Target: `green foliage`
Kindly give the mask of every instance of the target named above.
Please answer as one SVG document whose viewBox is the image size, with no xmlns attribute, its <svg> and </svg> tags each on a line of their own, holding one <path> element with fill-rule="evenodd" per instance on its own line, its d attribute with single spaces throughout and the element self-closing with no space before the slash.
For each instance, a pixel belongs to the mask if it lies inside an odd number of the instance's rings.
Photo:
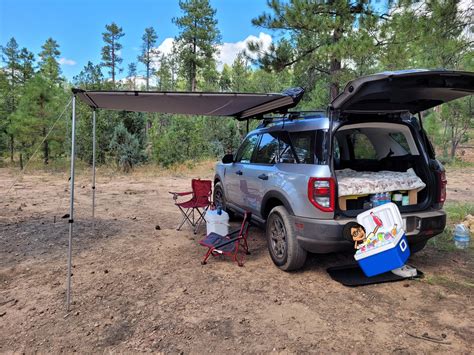
<svg viewBox="0 0 474 355">
<path fill-rule="evenodd" d="M 205 138 L 208 131 L 205 119 L 201 117 L 193 117 L 176 115 L 170 120 L 166 129 L 156 129 L 153 133 L 153 159 L 164 166 L 168 166 L 188 160 L 196 160 L 209 155 L 209 147 Z"/>
<path fill-rule="evenodd" d="M 90 60 L 81 71 L 78 75 L 73 78 L 73 82 L 75 86 L 85 90 L 100 90 L 103 85 L 104 79 L 103 75 L 101 71 L 100 65 L 94 65 Z"/>
<path fill-rule="evenodd" d="M 20 76 L 19 80 L 22 85 L 25 85 L 28 80 L 33 77 L 34 73 L 34 60 L 35 62 L 34 54 L 26 49 L 27 48 L 22 48 L 19 54 L 19 66 L 18 71 L 19 69 Z"/>
<path fill-rule="evenodd" d="M 221 37 L 217 25 L 217 21 L 215 18 L 216 11 L 210 6 L 209 0 L 180 0 L 179 4 L 184 16 L 172 19 L 179 29 L 180 33 L 176 39 L 178 46 L 178 51 L 181 64 L 182 75 L 186 78 L 188 85 L 188 90 L 195 91 L 198 87 L 198 75 L 202 74 L 205 80 L 207 86 L 214 81 L 215 61 L 214 56 L 217 51 L 216 45 L 220 44 Z"/>
<path fill-rule="evenodd" d="M 263 69 L 279 71 L 288 68 L 294 68 L 297 85 L 306 87 L 311 91 L 317 81 L 322 80 L 328 82 L 331 100 L 336 97 L 342 84 L 356 75 L 369 70 L 368 65 L 374 61 L 367 59 L 376 55 L 378 48 L 372 38 L 372 33 L 377 32 L 379 21 L 384 16 L 378 14 L 373 10 L 370 1 L 352 1 L 340 0 L 324 2 L 320 1 L 293 0 L 289 2 L 276 0 L 267 2 L 272 13 L 264 13 L 253 20 L 253 25 L 273 30 L 286 31 L 288 36 L 283 38 L 264 52 L 260 43 L 253 43 L 249 44 L 249 50 L 257 56 L 257 60 Z M 364 64 L 358 67 L 360 73 L 356 73 L 348 63 Z"/>
<path fill-rule="evenodd" d="M 50 129 L 58 117 L 66 101 L 64 91 L 57 86 L 53 84 L 40 72 L 35 75 L 26 85 L 24 91 L 17 108 L 12 117 L 13 124 L 9 128 L 8 133 L 16 137 L 16 146 L 19 152 L 27 158 L 41 141 L 42 139 L 46 137 Z M 61 126 L 64 122 L 64 119 L 49 136 L 42 145 L 43 160 L 45 165 L 49 163 L 50 157 L 56 155 L 62 155 L 64 149 L 63 144 L 65 139 L 64 132 L 61 132 Z"/>
<path fill-rule="evenodd" d="M 110 25 L 105 25 L 106 32 L 102 33 L 103 40 L 105 44 L 102 48 L 102 66 L 109 69 L 109 74 L 111 75 L 112 81 L 113 86 L 115 86 L 116 78 L 116 74 L 120 73 L 123 70 L 118 66 L 122 63 L 123 59 L 120 57 L 119 52 L 122 48 L 122 45 L 119 41 L 124 35 L 122 28 L 118 26 L 114 21 Z"/>
<path fill-rule="evenodd" d="M 53 83 L 58 83 L 62 80 L 60 78 L 61 72 L 59 64 L 57 60 L 60 54 L 59 47 L 57 42 L 50 37 L 42 46 L 42 50 L 39 54 L 40 60 L 39 65 L 40 71 L 45 78 L 49 80 Z"/>
<path fill-rule="evenodd" d="M 118 81 L 122 60 L 120 54 L 123 29 L 113 22 L 105 27 L 101 64 L 87 63 L 79 74 L 73 78 L 73 85 L 87 90 L 137 89 L 136 73 L 145 73 L 147 90 L 176 91 L 281 92 L 289 87 L 303 86 L 307 93 L 298 108 L 305 110 L 323 109 L 342 88 L 343 83 L 358 76 L 381 71 L 423 67 L 474 70 L 472 8 L 460 7 L 460 0 L 433 0 L 415 3 L 410 0 L 389 1 L 389 8 L 374 0 L 346 1 L 269 0 L 269 11 L 255 18 L 253 24 L 273 31 L 273 42 L 266 51 L 262 43 L 250 43 L 246 52 L 238 54 L 234 62 L 219 69 L 215 59 L 221 40 L 214 9 L 208 0 L 180 0 L 181 15 L 173 20 L 179 31 L 170 54 L 160 55 L 156 48 L 158 35 L 153 27 L 146 28 L 141 39 L 141 50 L 136 62 L 126 63 L 128 78 Z M 114 162 L 126 171 L 147 159 L 166 166 L 186 161 L 219 156 L 235 150 L 246 132 L 246 123 L 224 118 L 193 117 L 165 114 L 149 114 L 98 110 L 97 114 L 97 163 Z M 59 44 L 50 37 L 44 44 L 38 58 L 26 48 L 21 48 L 12 37 L 1 49 L 3 66 L 0 70 L 0 156 L 16 160 L 19 152 L 26 159 L 43 138 L 45 133 L 60 113 L 70 94 L 61 76 L 59 62 Z M 425 113 L 424 126 L 431 139 L 447 161 L 459 164 L 454 157 L 457 147 L 465 142 L 474 127 L 474 115 L 471 99 L 462 99 Z M 63 161 L 70 150 L 70 118 L 61 121 L 41 149 L 44 161 Z M 92 163 L 92 113 L 90 108 L 77 102 L 77 154 L 82 161 Z M 107 70 L 112 80 L 103 77 L 102 68 Z M 250 129 L 256 128 L 258 121 L 250 121 Z"/>
<path fill-rule="evenodd" d="M 145 160 L 143 152 L 140 148 L 139 139 L 129 132 L 123 123 L 119 123 L 115 128 L 109 147 L 116 162 L 125 172 L 131 171 L 135 165 Z"/>
<path fill-rule="evenodd" d="M 149 27 L 145 29 L 145 32 L 142 38 L 142 44 L 141 55 L 138 56 L 138 60 L 145 66 L 146 78 L 146 90 L 149 90 L 149 81 L 150 77 L 153 73 L 152 65 L 156 56 L 158 56 L 158 51 L 155 47 L 156 43 L 158 37 L 153 27 Z"/>
</svg>

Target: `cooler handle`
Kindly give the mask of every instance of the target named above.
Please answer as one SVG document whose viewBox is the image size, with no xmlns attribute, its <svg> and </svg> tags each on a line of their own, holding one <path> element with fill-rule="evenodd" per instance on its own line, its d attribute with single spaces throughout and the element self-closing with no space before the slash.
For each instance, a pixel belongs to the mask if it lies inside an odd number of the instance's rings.
<svg viewBox="0 0 474 355">
<path fill-rule="evenodd" d="M 400 243 L 399 245 L 402 252 L 404 252 L 407 248 L 407 244 L 404 238 Z"/>
</svg>

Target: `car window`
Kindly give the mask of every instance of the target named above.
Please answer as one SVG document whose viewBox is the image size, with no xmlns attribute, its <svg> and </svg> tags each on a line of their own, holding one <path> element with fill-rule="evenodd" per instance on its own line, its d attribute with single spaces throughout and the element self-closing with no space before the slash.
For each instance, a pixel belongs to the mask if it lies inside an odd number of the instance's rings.
<svg viewBox="0 0 474 355">
<path fill-rule="evenodd" d="M 312 144 L 312 139 L 315 131 L 305 131 L 303 132 L 294 132 L 290 133 L 290 137 L 296 154 L 300 163 L 305 164 L 313 164 L 314 160 L 313 157 L 313 153 L 311 148 Z"/>
<path fill-rule="evenodd" d="M 240 147 L 236 155 L 235 162 L 248 163 L 250 163 L 254 149 L 258 141 L 259 136 L 257 135 L 253 135 L 249 137 L 246 138 Z"/>
<path fill-rule="evenodd" d="M 410 152 L 410 148 L 406 138 L 404 134 L 400 132 L 393 132 L 388 134 L 394 140 L 408 153 Z"/>
<path fill-rule="evenodd" d="M 263 134 L 253 162 L 263 164 L 274 164 L 278 159 L 278 144 L 279 144 L 277 135 L 273 133 L 274 134 L 268 133 Z"/>
<path fill-rule="evenodd" d="M 376 151 L 373 145 L 369 139 L 365 134 L 359 132 L 355 132 L 350 135 L 351 144 L 353 148 L 354 158 L 357 159 L 376 159 L 377 157 Z"/>
<path fill-rule="evenodd" d="M 283 131 L 280 135 L 279 140 L 279 160 L 277 160 L 281 163 L 297 163 L 297 162 L 290 146 L 289 141 L 289 137 L 288 133 L 284 132 Z"/>
</svg>

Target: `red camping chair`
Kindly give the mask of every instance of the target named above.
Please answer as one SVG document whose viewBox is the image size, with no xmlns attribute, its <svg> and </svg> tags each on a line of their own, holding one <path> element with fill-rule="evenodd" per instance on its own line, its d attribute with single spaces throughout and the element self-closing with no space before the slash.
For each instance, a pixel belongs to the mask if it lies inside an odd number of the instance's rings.
<svg viewBox="0 0 474 355">
<path fill-rule="evenodd" d="M 250 225 L 251 213 L 249 212 L 245 212 L 241 227 L 225 236 L 222 236 L 216 233 L 211 233 L 205 238 L 198 243 L 208 248 L 203 260 L 201 262 L 202 266 L 206 264 L 209 257 L 218 255 L 231 256 L 233 260 L 240 266 L 243 266 L 244 256 L 250 254 L 248 247 L 247 240 L 248 230 Z M 238 257 L 239 252 L 239 248 L 243 248 L 242 249 L 245 254 L 240 259 Z"/>
<path fill-rule="evenodd" d="M 173 195 L 173 197 L 175 204 L 179 208 L 183 215 L 183 219 L 177 229 L 179 231 L 184 224 L 187 221 L 193 229 L 194 234 L 196 234 L 199 227 L 204 218 L 204 214 L 211 204 L 212 181 L 208 180 L 192 179 L 191 186 L 192 184 L 192 192 L 168 192 Z M 181 196 L 192 195 L 192 198 L 185 202 L 178 202 L 178 197 Z"/>
</svg>

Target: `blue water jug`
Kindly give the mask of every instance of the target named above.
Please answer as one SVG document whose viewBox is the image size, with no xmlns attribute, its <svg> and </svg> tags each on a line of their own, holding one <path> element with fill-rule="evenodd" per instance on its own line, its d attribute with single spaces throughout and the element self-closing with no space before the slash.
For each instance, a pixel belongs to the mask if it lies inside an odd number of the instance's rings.
<svg viewBox="0 0 474 355">
<path fill-rule="evenodd" d="M 455 226 L 454 235 L 454 242 L 455 246 L 459 249 L 465 249 L 469 248 L 470 240 L 470 232 L 468 228 L 464 225 L 463 224 L 459 224 Z"/>
</svg>

